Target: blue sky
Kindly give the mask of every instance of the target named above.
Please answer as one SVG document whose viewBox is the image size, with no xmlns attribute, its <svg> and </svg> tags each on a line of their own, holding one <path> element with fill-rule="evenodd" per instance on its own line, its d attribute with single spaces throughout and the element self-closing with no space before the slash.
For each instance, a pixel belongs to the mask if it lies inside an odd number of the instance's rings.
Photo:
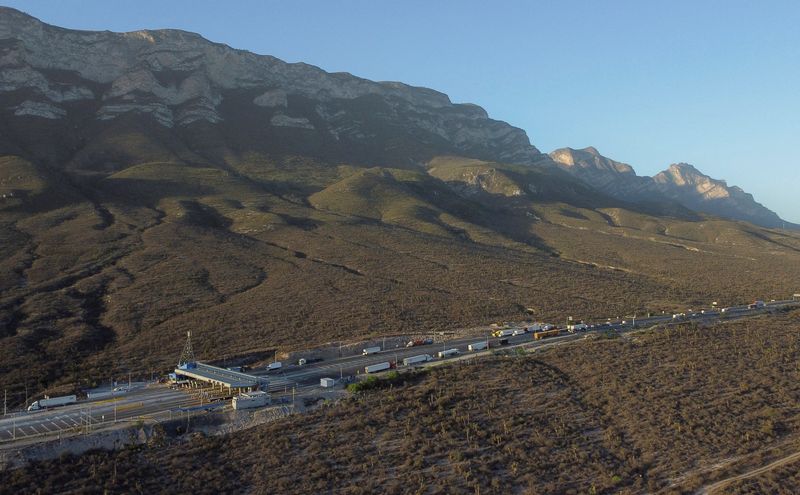
<svg viewBox="0 0 800 495">
<path fill-rule="evenodd" d="M 799 155 L 791 151 L 800 134 L 800 2 L 720 0 L 669 1 L 577 0 L 527 1 L 254 1 L 226 2 L 197 0 L 146 1 L 0 1 L 53 24 L 76 29 L 124 31 L 170 27 L 197 32 L 212 40 L 290 61 L 305 61 L 329 71 L 345 71 L 374 80 L 397 80 L 446 92 L 453 101 L 478 103 L 493 117 L 523 128 L 539 150 L 595 145 L 606 156 L 634 165 L 638 173 L 651 175 L 676 162 L 690 162 L 709 175 L 742 187 L 786 219 L 800 224 L 800 179 L 795 175 Z"/>
</svg>

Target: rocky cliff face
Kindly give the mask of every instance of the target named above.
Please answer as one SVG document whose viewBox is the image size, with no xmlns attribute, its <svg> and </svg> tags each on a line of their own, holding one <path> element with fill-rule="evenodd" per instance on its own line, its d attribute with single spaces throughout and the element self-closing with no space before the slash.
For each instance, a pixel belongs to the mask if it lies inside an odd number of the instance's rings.
<svg viewBox="0 0 800 495">
<path fill-rule="evenodd" d="M 238 120 L 244 110 L 259 116 L 258 125 L 316 135 L 310 140 L 327 143 L 328 147 L 349 146 L 370 141 L 369 146 L 397 147 L 384 135 L 389 127 L 393 136 L 406 137 L 437 153 L 444 151 L 509 162 L 531 163 L 542 158 L 523 131 L 489 117 L 481 107 L 467 104 L 453 104 L 446 95 L 433 90 L 392 82 L 374 82 L 343 73 L 328 73 L 316 67 L 300 63 L 290 64 L 270 56 L 259 55 L 210 42 L 196 34 L 175 30 L 141 31 L 125 33 L 76 31 L 52 27 L 16 10 L 0 7 L 0 94 L 5 111 L 15 116 L 59 121 L 67 118 L 78 108 L 85 112 L 88 107 L 95 121 L 108 122 L 129 114 L 146 115 L 165 128 L 184 127 L 196 123 L 218 124 Z M 409 160 L 420 159 L 410 152 Z"/>
<path fill-rule="evenodd" d="M 550 156 L 560 167 L 580 179 L 607 194 L 631 202 L 638 202 L 651 199 L 652 182 L 649 178 L 637 176 L 634 170 L 630 165 L 612 160 L 603 156 L 593 147 L 578 150 L 570 148 L 564 148 L 553 151 Z"/>
<path fill-rule="evenodd" d="M 603 157 L 593 146 L 580 150 L 564 148 L 553 151 L 550 156 L 561 168 L 605 193 L 623 200 L 636 202 L 655 201 L 674 201 L 692 210 L 731 219 L 748 221 L 766 227 L 779 227 L 790 224 L 782 221 L 778 215 L 757 202 L 752 195 L 735 186 L 728 186 L 725 181 L 714 179 L 704 174 L 691 165 L 683 163 L 672 165 L 652 178 L 637 175 L 631 166 Z"/>
</svg>

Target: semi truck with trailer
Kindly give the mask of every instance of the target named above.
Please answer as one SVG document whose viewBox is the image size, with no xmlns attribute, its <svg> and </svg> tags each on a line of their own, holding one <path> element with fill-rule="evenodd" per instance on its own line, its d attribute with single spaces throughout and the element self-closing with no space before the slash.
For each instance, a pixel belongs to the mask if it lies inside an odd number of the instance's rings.
<svg viewBox="0 0 800 495">
<path fill-rule="evenodd" d="M 77 395 L 67 395 L 69 396 L 52 397 L 46 396 L 42 399 L 35 401 L 29 405 L 27 409 L 29 412 L 63 406 L 77 402 Z"/>
<path fill-rule="evenodd" d="M 488 348 L 488 343 L 485 341 L 480 341 L 482 342 L 478 342 L 471 344 L 468 345 L 468 350 L 470 351 L 474 351 L 483 350 Z"/>
<path fill-rule="evenodd" d="M 534 340 L 538 340 L 559 335 L 560 331 L 559 329 L 554 329 L 546 331 L 534 332 L 533 336 Z"/>
<path fill-rule="evenodd" d="M 377 353 L 381 351 L 381 347 L 379 346 L 375 346 L 371 347 L 367 347 L 362 350 L 362 355 L 368 355 Z"/>
<path fill-rule="evenodd" d="M 419 363 L 427 362 L 433 360 L 432 356 L 428 354 L 423 354 L 415 356 L 409 357 L 403 359 L 403 366 L 407 366 Z"/>
<path fill-rule="evenodd" d="M 392 366 L 390 362 L 384 362 L 366 366 L 364 369 L 367 374 L 371 373 L 375 373 L 391 369 Z"/>
</svg>

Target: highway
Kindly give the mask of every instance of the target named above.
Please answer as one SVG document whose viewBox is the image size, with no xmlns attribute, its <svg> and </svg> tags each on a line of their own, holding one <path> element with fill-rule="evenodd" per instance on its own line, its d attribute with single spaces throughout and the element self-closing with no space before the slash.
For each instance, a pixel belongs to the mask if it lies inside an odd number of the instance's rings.
<svg viewBox="0 0 800 495">
<path fill-rule="evenodd" d="M 723 317 L 727 319 L 753 315 L 784 306 L 800 304 L 796 301 L 786 300 L 767 303 L 765 308 L 749 309 L 746 305 L 727 308 L 724 313 L 716 310 L 694 313 L 687 311 L 686 317 L 675 319 L 672 314 L 662 314 L 635 319 L 625 320 L 613 320 L 591 324 L 588 330 L 568 333 L 565 329 L 557 336 L 534 340 L 531 332 L 505 337 L 507 344 L 501 346 L 499 338 L 490 337 L 491 328 L 486 327 L 484 336 L 466 336 L 425 345 L 392 348 L 368 355 L 352 355 L 302 366 L 290 365 L 277 370 L 258 369 L 247 371 L 251 375 L 267 377 L 269 381 L 269 391 L 277 394 L 301 389 L 305 392 L 318 387 L 320 378 L 327 377 L 336 379 L 363 374 L 365 366 L 385 362 L 401 363 L 404 358 L 428 353 L 439 361 L 449 360 L 435 357 L 440 350 L 457 349 L 460 356 L 488 352 L 468 350 L 469 344 L 488 341 L 491 350 L 519 347 L 537 348 L 561 342 L 583 338 L 587 334 L 610 331 L 622 333 L 668 323 L 709 322 Z M 41 411 L 17 413 L 0 417 L 0 444 L 25 439 L 49 437 L 63 433 L 87 431 L 118 422 L 157 416 L 162 419 L 182 414 L 185 409 L 208 405 L 208 399 L 203 399 L 203 392 L 209 389 L 173 389 L 167 386 L 153 384 L 138 388 L 112 398 L 99 399 Z M 522 330 L 525 324 L 520 323 L 506 328 Z"/>
<path fill-rule="evenodd" d="M 255 369 L 247 372 L 257 376 L 267 376 L 270 380 L 270 392 L 289 390 L 293 387 L 318 386 L 320 377 L 328 377 L 336 379 L 364 373 L 364 368 L 370 365 L 385 362 L 399 363 L 400 368 L 404 358 L 423 354 L 428 354 L 436 358 L 438 352 L 449 349 L 458 349 L 460 355 L 473 353 L 467 349 L 470 344 L 489 341 L 490 349 L 499 349 L 521 345 L 534 348 L 548 345 L 554 342 L 583 338 L 585 334 L 609 331 L 622 332 L 650 327 L 664 323 L 709 322 L 723 317 L 727 319 L 757 314 L 775 308 L 798 303 L 797 301 L 785 300 L 767 303 L 764 308 L 753 310 L 746 305 L 725 308 L 725 312 L 718 310 L 706 310 L 702 314 L 699 309 L 693 313 L 687 310 L 685 318 L 673 318 L 673 314 L 659 314 L 648 317 L 613 320 L 591 324 L 592 328 L 587 331 L 569 333 L 562 327 L 562 333 L 557 336 L 534 341 L 531 333 L 505 337 L 508 343 L 500 346 L 500 338 L 489 337 L 493 329 L 486 327 L 486 334 L 483 338 L 476 336 L 461 337 L 431 344 L 418 346 L 389 348 L 377 353 L 368 355 L 353 355 L 302 366 L 296 365 L 285 366 L 279 370 Z M 523 322 L 507 328 L 521 330 L 526 326 Z"/>
<path fill-rule="evenodd" d="M 0 442 L 24 439 L 39 436 L 47 436 L 78 431 L 90 431 L 97 427 L 138 418 L 157 415 L 169 415 L 171 411 L 180 414 L 182 408 L 197 406 L 201 404 L 198 392 L 190 393 L 191 389 L 174 390 L 164 386 L 152 386 L 133 390 L 123 395 L 91 401 L 84 401 L 61 407 L 31 412 L 23 412 L 0 417 Z"/>
</svg>

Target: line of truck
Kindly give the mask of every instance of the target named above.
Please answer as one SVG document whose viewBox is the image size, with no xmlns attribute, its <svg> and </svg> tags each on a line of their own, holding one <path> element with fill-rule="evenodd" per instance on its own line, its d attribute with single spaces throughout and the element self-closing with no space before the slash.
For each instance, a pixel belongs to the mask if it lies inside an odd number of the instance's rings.
<svg viewBox="0 0 800 495">
<path fill-rule="evenodd" d="M 527 333 L 533 333 L 541 331 L 547 331 L 555 328 L 553 325 L 544 323 L 535 323 L 528 326 L 520 328 L 504 328 L 495 330 L 491 335 L 498 338 L 521 335 Z"/>
</svg>

